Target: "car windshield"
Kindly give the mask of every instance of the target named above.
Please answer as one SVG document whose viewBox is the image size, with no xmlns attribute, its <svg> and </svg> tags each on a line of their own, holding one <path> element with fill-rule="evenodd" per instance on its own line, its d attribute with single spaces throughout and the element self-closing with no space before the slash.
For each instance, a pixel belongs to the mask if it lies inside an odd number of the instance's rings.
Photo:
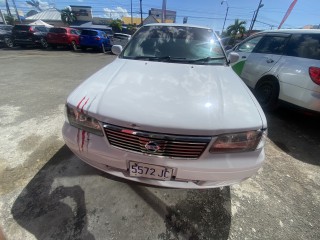
<svg viewBox="0 0 320 240">
<path fill-rule="evenodd" d="M 182 62 L 183 63 L 210 64 L 225 64 L 226 60 L 223 50 L 213 30 L 205 28 L 190 27 L 184 26 L 163 26 L 151 25 L 142 27 L 133 37 L 124 50 L 120 57 L 128 59 L 137 59 L 155 61 Z"/>
<path fill-rule="evenodd" d="M 52 28 L 48 31 L 51 33 L 66 33 L 67 32 L 66 29 L 62 28 Z"/>
</svg>

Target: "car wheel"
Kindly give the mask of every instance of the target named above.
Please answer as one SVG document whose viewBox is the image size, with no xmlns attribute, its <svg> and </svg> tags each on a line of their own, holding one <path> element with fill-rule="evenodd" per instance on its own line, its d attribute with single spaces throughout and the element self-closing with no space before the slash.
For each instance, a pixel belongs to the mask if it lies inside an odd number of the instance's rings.
<svg viewBox="0 0 320 240">
<path fill-rule="evenodd" d="M 7 37 L 5 38 L 4 39 L 4 40 L 6 47 L 11 48 L 14 46 L 13 41 L 12 42 L 11 38 Z"/>
<path fill-rule="evenodd" d="M 101 51 L 102 53 L 106 53 L 106 50 L 104 44 L 102 44 L 101 47 Z"/>
<path fill-rule="evenodd" d="M 50 45 L 52 49 L 56 49 L 58 47 L 55 45 Z"/>
<path fill-rule="evenodd" d="M 279 89 L 279 85 L 277 81 L 272 79 L 266 79 L 268 80 L 263 80 L 259 82 L 255 88 L 255 94 L 258 101 L 263 109 L 269 111 L 273 110 L 277 107 L 278 103 Z"/>
<path fill-rule="evenodd" d="M 83 51 L 86 51 L 87 48 L 85 47 L 81 47 L 82 52 Z"/>
<path fill-rule="evenodd" d="M 47 48 L 48 46 L 48 45 L 47 41 L 43 38 L 42 39 L 41 37 L 40 42 L 42 48 Z"/>
<path fill-rule="evenodd" d="M 72 50 L 75 51 L 77 50 L 77 46 L 74 40 L 73 42 L 72 40 L 71 44 Z"/>
</svg>

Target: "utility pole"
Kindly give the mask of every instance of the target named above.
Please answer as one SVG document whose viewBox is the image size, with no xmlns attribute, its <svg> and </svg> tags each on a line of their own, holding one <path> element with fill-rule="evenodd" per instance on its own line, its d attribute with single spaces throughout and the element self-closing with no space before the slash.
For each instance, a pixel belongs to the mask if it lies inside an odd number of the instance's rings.
<svg viewBox="0 0 320 240">
<path fill-rule="evenodd" d="M 15 0 L 12 0 L 14 7 L 17 17 L 17 19 L 18 19 L 21 24 L 22 22 L 18 12 L 15 2 Z"/>
<path fill-rule="evenodd" d="M 131 25 L 133 25 L 133 21 L 132 8 L 132 0 L 131 1 Z"/>
<path fill-rule="evenodd" d="M 143 21 L 142 12 L 142 0 L 140 0 L 140 7 L 141 21 L 141 27 L 143 25 Z"/>
<path fill-rule="evenodd" d="M 258 13 L 260 8 L 261 8 L 265 5 L 261 3 L 263 1 L 261 0 L 260 1 L 258 7 L 256 11 L 256 13 L 253 20 L 252 24 L 249 30 L 251 31 L 253 29 Z"/>
<path fill-rule="evenodd" d="M 223 33 L 225 25 L 226 19 L 227 19 L 228 11 L 229 8 L 227 0 L 225 0 L 221 2 L 221 6 L 225 1 L 227 5 L 226 13 L 223 26 L 221 34 Z"/>
<path fill-rule="evenodd" d="M 166 19 L 166 0 L 163 0 L 162 7 L 162 13 L 161 22 L 164 23 Z"/>
<path fill-rule="evenodd" d="M 11 18 L 12 16 L 9 5 L 8 0 L 6 0 L 6 5 L 7 13 Z"/>
</svg>

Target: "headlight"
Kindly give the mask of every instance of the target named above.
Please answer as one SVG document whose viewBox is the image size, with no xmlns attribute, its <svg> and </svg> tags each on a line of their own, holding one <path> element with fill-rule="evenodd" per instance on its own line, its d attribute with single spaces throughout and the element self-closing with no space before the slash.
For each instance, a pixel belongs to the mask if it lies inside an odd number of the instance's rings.
<svg viewBox="0 0 320 240">
<path fill-rule="evenodd" d="M 74 108 L 72 108 L 67 105 L 66 106 L 66 121 L 71 125 L 77 128 L 82 129 L 88 132 L 101 136 L 103 136 L 103 133 L 101 127 L 99 123 L 95 118 L 91 117 L 84 113 Z"/>
<path fill-rule="evenodd" d="M 259 149 L 263 147 L 265 143 L 267 135 L 267 131 L 265 130 L 260 130 L 256 131 L 251 131 L 239 133 L 221 135 L 217 137 L 217 138 L 211 147 L 210 150 L 211 153 L 242 152 L 253 151 L 257 149 Z"/>
</svg>

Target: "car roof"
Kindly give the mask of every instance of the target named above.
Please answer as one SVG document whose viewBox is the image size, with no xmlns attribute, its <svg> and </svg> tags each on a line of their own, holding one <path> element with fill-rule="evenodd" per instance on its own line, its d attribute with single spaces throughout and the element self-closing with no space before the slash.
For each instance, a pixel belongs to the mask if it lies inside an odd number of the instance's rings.
<svg viewBox="0 0 320 240">
<path fill-rule="evenodd" d="M 301 33 L 299 34 L 304 33 L 309 33 L 307 34 L 313 33 L 320 34 L 320 29 L 280 29 L 276 30 L 267 30 L 259 33 L 285 33 L 294 34 Z"/>
<path fill-rule="evenodd" d="M 200 28 L 213 30 L 211 28 L 203 26 L 196 25 L 190 24 L 186 24 L 170 23 L 154 23 L 150 24 L 143 25 L 145 26 L 170 26 L 183 27 L 187 27 Z"/>
</svg>

